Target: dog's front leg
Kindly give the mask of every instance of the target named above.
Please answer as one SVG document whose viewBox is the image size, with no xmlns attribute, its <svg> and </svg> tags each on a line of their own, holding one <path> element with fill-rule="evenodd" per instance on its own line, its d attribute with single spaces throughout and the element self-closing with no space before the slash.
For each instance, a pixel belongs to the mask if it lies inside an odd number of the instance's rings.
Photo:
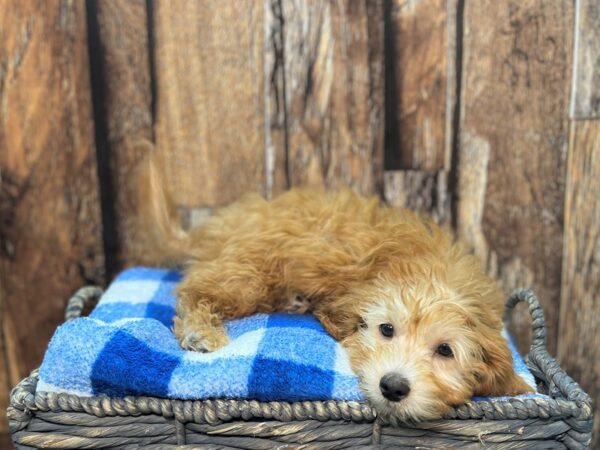
<svg viewBox="0 0 600 450">
<path fill-rule="evenodd" d="M 174 332 L 182 347 L 193 351 L 212 352 L 226 345 L 230 341 L 223 326 L 223 319 L 232 319 L 244 317 L 260 311 L 269 312 L 273 309 L 273 294 L 267 284 L 264 275 L 250 262 L 245 263 L 228 258 L 203 263 L 189 269 L 177 292 L 177 307 L 174 322 Z"/>
</svg>

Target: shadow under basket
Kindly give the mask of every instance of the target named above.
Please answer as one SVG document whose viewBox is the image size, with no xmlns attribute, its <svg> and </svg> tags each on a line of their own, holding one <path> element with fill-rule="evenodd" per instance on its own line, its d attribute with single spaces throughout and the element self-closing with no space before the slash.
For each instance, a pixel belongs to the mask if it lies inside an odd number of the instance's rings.
<svg viewBox="0 0 600 450">
<path fill-rule="evenodd" d="M 527 302 L 532 319 L 533 338 L 530 351 L 524 360 L 538 381 L 538 390 L 549 397 L 470 402 L 455 408 L 442 420 L 417 424 L 391 424 L 378 417 L 376 411 L 365 403 L 350 401 L 262 402 L 247 400 L 209 400 L 187 401 L 148 397 L 109 398 L 105 396 L 89 397 L 36 391 L 38 376 L 36 371 L 19 383 L 11 393 L 8 413 L 10 432 L 16 449 L 48 448 L 187 449 L 286 449 L 396 448 L 401 449 L 428 448 L 497 449 L 587 449 L 591 440 L 592 418 L 591 398 L 560 367 L 546 350 L 546 328 L 542 309 L 532 291 L 524 289 L 512 294 L 507 303 L 507 312 L 520 302 Z M 77 318 L 87 304 L 98 299 L 102 292 L 100 288 L 87 287 L 79 290 L 69 302 L 66 312 L 66 320 Z"/>
</svg>

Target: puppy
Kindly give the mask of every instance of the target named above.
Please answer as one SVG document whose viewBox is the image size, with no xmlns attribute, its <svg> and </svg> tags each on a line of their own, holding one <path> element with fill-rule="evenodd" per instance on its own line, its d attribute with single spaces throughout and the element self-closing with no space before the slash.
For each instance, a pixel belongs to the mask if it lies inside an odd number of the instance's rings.
<svg viewBox="0 0 600 450">
<path fill-rule="evenodd" d="M 278 311 L 312 312 L 330 334 L 347 349 L 352 367 L 367 398 L 380 414 L 415 421 L 440 418 L 453 406 L 463 403 L 474 395 L 495 396 L 530 392 L 531 388 L 514 372 L 511 353 L 502 334 L 503 297 L 497 285 L 485 272 L 480 262 L 436 224 L 409 211 L 383 207 L 376 198 L 364 198 L 348 190 L 332 193 L 294 189 L 269 202 L 255 194 L 246 196 L 230 206 L 218 210 L 200 226 L 187 232 L 182 229 L 165 183 L 150 159 L 142 172 L 140 198 L 141 216 L 152 243 L 145 250 L 150 260 L 185 266 L 185 276 L 179 286 L 174 331 L 182 346 L 189 350 L 212 352 L 229 343 L 222 320 Z"/>
</svg>

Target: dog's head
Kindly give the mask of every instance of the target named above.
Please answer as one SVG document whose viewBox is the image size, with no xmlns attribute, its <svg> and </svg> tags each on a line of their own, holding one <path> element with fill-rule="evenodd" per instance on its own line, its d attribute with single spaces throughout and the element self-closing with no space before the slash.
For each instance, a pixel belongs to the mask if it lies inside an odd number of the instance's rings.
<svg viewBox="0 0 600 450">
<path fill-rule="evenodd" d="M 406 420 L 427 420 L 442 417 L 452 406 L 462 404 L 474 395 L 490 396 L 509 395 L 530 392 L 531 388 L 514 372 L 511 353 L 503 336 L 501 319 L 502 303 L 501 295 L 494 282 L 486 276 L 475 259 L 457 250 L 449 259 L 390 268 L 369 282 L 357 284 L 333 306 L 335 313 L 322 318 L 326 327 L 338 338 L 349 351 L 351 365 L 357 374 L 366 397 L 380 413 Z"/>
</svg>

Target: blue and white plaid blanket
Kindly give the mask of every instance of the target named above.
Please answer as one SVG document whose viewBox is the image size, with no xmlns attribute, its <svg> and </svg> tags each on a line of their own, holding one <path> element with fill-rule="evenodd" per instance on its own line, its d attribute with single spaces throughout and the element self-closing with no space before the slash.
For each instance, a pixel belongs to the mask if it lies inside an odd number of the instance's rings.
<svg viewBox="0 0 600 450">
<path fill-rule="evenodd" d="M 350 368 L 346 352 L 323 328 L 312 315 L 260 314 L 226 323 L 226 328 L 231 340 L 231 344 L 213 353 L 200 353 L 182 350 L 171 330 L 175 308 L 174 288 L 182 277 L 178 272 L 162 269 L 134 268 L 122 272 L 107 290 L 90 316 L 73 320 L 59 327 L 51 340 L 40 370 L 39 391 L 67 392 L 82 396 L 105 394 L 111 396 L 141 395 L 182 399 L 231 398 L 265 401 L 338 400 L 363 400 L 357 380 Z M 533 386 L 535 381 L 518 354 L 513 350 L 517 371 Z"/>
</svg>

